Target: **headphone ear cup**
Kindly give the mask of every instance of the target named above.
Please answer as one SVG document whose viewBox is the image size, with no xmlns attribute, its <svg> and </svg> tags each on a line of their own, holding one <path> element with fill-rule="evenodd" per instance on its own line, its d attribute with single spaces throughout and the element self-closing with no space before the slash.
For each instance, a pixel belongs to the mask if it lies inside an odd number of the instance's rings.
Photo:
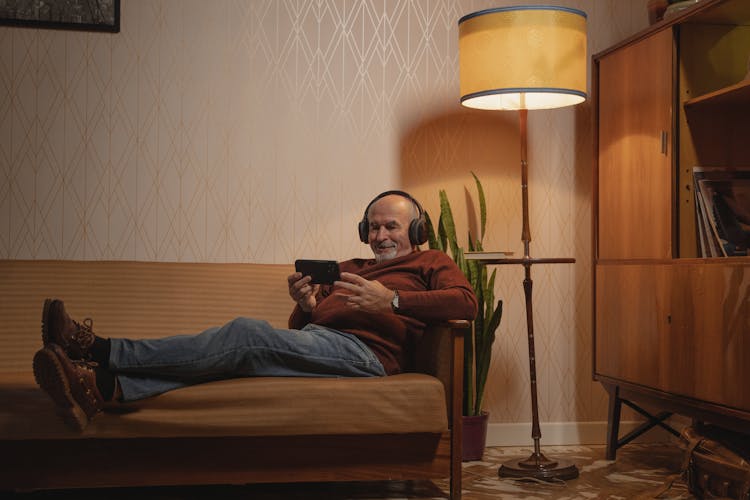
<svg viewBox="0 0 750 500">
<path fill-rule="evenodd" d="M 426 220 L 423 213 L 417 218 L 413 219 L 410 224 L 409 230 L 409 234 L 410 242 L 414 245 L 420 245 L 425 243 L 428 239 L 427 232 Z"/>
<path fill-rule="evenodd" d="M 359 222 L 358 227 L 359 238 L 361 242 L 365 243 L 365 244 L 369 243 L 369 225 L 366 218 Z"/>
</svg>

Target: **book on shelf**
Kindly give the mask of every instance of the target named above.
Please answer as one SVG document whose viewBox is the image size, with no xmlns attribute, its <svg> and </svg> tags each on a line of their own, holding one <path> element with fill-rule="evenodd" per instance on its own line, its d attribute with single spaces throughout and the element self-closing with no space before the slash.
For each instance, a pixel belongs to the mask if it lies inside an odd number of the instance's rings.
<svg viewBox="0 0 750 500">
<path fill-rule="evenodd" d="M 750 244 L 750 167 L 721 168 L 693 167 L 696 214 L 696 223 L 697 237 L 701 257 L 748 256 Z"/>
</svg>

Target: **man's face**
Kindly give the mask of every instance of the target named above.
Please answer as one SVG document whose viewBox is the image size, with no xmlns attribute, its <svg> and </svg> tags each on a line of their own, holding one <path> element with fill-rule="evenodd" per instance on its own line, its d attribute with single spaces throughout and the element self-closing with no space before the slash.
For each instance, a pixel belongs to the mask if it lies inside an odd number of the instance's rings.
<svg viewBox="0 0 750 500">
<path fill-rule="evenodd" d="M 378 262 L 389 260 L 412 252 L 414 248 L 409 239 L 409 227 L 411 220 L 417 216 L 415 206 L 410 200 L 398 195 L 388 195 L 374 202 L 368 211 L 369 233 L 369 244 Z"/>
</svg>

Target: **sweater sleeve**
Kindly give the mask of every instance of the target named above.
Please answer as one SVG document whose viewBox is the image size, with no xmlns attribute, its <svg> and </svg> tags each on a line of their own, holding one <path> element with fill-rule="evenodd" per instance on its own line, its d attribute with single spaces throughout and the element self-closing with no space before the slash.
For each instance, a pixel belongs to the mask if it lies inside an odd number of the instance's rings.
<svg viewBox="0 0 750 500">
<path fill-rule="evenodd" d="M 399 313 L 426 322 L 454 319 L 474 320 L 476 316 L 478 307 L 477 300 L 471 285 L 460 270 L 450 258 L 441 252 L 433 252 L 434 258 L 425 274 L 429 281 L 429 290 L 399 290 Z"/>
<path fill-rule="evenodd" d="M 291 329 L 301 329 L 311 321 L 311 313 L 304 312 L 297 304 L 288 318 L 288 327 Z"/>
<path fill-rule="evenodd" d="M 477 313 L 477 303 L 475 295 L 471 290 L 458 287 L 453 287 L 445 289 L 424 291 L 399 291 L 399 309 L 398 313 L 415 318 L 423 322 L 430 322 L 457 319 L 474 320 Z"/>
</svg>

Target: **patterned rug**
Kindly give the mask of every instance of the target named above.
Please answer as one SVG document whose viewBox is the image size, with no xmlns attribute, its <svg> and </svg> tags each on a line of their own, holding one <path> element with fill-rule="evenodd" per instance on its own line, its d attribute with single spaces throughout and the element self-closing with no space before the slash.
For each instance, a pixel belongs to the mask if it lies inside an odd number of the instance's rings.
<svg viewBox="0 0 750 500">
<path fill-rule="evenodd" d="M 463 467 L 464 498 L 468 500 L 503 499 L 609 499 L 613 500 L 657 498 L 664 499 L 693 499 L 679 473 L 684 451 L 672 443 L 656 445 L 628 445 L 617 451 L 617 461 L 605 460 L 605 450 L 603 446 L 567 446 L 543 447 L 542 451 L 549 459 L 563 459 L 574 462 L 579 470 L 579 477 L 573 480 L 548 482 L 531 482 L 498 477 L 498 468 L 504 461 L 528 457 L 533 450 L 529 448 L 487 448 L 483 461 L 465 463 Z"/>
</svg>

